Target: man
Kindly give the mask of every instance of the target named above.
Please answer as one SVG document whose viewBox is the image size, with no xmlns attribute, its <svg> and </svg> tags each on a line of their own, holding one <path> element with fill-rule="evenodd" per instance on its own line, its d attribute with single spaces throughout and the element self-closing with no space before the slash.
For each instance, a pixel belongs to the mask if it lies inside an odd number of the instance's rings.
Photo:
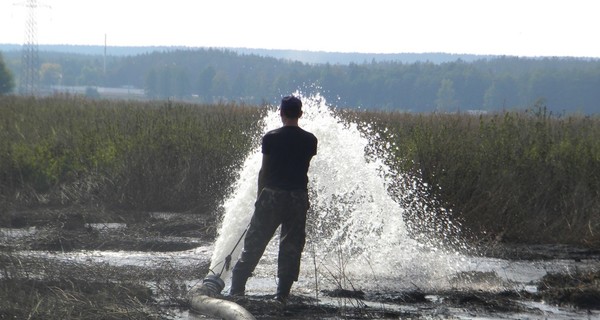
<svg viewBox="0 0 600 320">
<path fill-rule="evenodd" d="M 281 225 L 281 229 L 278 260 L 278 286 L 275 299 L 285 304 L 293 282 L 298 280 L 301 256 L 305 242 L 305 234 L 306 216 L 309 205 L 307 188 L 308 180 L 307 174 L 310 162 L 317 151 L 317 138 L 312 134 L 298 127 L 298 121 L 302 114 L 302 102 L 298 97 L 287 96 L 282 99 L 280 106 L 280 116 L 284 126 L 266 133 L 262 140 L 262 163 L 258 179 L 258 195 L 253 216 L 245 240 L 241 256 L 233 269 L 230 295 L 244 295 L 246 282 L 254 270 L 278 226 Z"/>
</svg>

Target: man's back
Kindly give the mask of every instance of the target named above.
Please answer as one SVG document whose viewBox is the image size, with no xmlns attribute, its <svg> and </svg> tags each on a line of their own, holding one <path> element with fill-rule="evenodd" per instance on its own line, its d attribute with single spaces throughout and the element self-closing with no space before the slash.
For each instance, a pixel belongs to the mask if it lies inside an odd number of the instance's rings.
<svg viewBox="0 0 600 320">
<path fill-rule="evenodd" d="M 264 174 L 265 182 L 265 187 L 287 190 L 294 190 L 299 189 L 306 190 L 308 181 L 307 174 L 311 158 L 317 153 L 317 139 L 313 134 L 302 129 L 296 126 L 283 126 L 283 127 L 270 131 L 263 137 L 262 152 L 266 157 L 267 161 Z"/>
<path fill-rule="evenodd" d="M 305 233 L 306 219 L 309 203 L 307 187 L 308 181 L 307 173 L 311 159 L 317 153 L 317 138 L 312 134 L 298 127 L 298 120 L 302 115 L 302 102 L 296 96 L 283 97 L 280 107 L 280 114 L 283 127 L 269 132 L 262 139 L 262 164 L 258 178 L 258 192 L 253 215 L 244 240 L 244 247 L 241 255 L 233 270 L 230 295 L 244 295 L 246 280 L 251 276 L 274 232 L 281 226 L 277 275 L 279 279 L 275 300 L 285 303 L 293 283 L 298 280 L 302 252 L 305 244 Z"/>
</svg>

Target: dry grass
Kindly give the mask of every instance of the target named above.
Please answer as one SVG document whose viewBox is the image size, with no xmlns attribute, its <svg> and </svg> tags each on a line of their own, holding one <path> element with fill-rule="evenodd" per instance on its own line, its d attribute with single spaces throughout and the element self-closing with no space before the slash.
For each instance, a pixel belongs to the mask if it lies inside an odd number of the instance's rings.
<svg viewBox="0 0 600 320">
<path fill-rule="evenodd" d="M 85 204 L 94 203 L 108 204 L 113 208 L 145 210 L 191 211 L 214 214 L 222 196 L 232 184 L 238 166 L 257 138 L 254 132 L 260 125 L 263 109 L 232 104 L 214 105 L 192 105 L 180 103 L 89 100 L 73 97 L 54 97 L 39 99 L 9 96 L 0 98 L 0 196 L 0 202 L 10 205 L 28 206 Z"/>
<path fill-rule="evenodd" d="M 576 115 L 554 116 L 539 105 L 529 110 L 476 116 L 464 114 L 350 113 L 348 116 L 374 129 L 382 138 L 380 147 L 392 155 L 388 161 L 394 167 L 421 177 L 429 186 L 430 193 L 454 212 L 454 217 L 459 220 L 479 237 L 514 242 L 537 243 L 567 243 L 599 247 L 600 243 L 600 117 Z"/>
<path fill-rule="evenodd" d="M 2 96 L 0 103 L 0 221 L 24 207 L 83 205 L 131 211 L 161 210 L 219 215 L 220 202 L 229 191 L 245 155 L 259 141 L 257 134 L 265 109 L 232 104 L 212 105 L 191 105 L 182 103 L 87 100 L 75 97 L 53 97 L 41 99 Z M 451 209 L 453 217 L 479 237 L 514 242 L 541 243 L 567 243 L 600 247 L 600 118 L 596 116 L 570 115 L 554 116 L 539 104 L 529 110 L 475 116 L 466 114 L 419 114 L 372 112 L 347 112 L 346 116 L 368 126 L 381 136 L 373 145 L 374 151 L 386 154 L 388 163 L 402 172 L 417 176 L 428 186 L 428 193 L 437 205 Z M 416 209 L 415 221 L 423 220 Z M 453 223 L 444 218 L 441 223 Z"/>
</svg>

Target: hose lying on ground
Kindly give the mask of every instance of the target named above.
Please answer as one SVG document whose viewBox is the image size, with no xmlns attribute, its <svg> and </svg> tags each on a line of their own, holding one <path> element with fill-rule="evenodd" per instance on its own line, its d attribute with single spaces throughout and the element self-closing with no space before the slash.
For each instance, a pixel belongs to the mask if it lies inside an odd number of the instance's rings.
<svg viewBox="0 0 600 320">
<path fill-rule="evenodd" d="M 216 298 L 215 296 L 218 296 L 225 286 L 223 280 L 217 275 L 208 275 L 203 281 L 202 285 L 197 289 L 192 291 L 188 297 L 191 307 L 194 311 L 204 315 L 216 317 L 227 320 L 255 320 L 255 317 L 245 309 L 239 305 L 231 301 Z"/>
</svg>

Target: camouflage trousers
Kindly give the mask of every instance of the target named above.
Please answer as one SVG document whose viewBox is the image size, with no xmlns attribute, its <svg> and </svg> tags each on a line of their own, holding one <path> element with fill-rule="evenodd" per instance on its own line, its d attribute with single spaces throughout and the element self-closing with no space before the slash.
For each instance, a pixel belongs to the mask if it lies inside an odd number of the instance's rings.
<svg viewBox="0 0 600 320">
<path fill-rule="evenodd" d="M 276 190 L 264 187 L 255 204 L 255 209 L 244 242 L 244 246 L 240 258 L 233 269 L 233 273 L 246 278 L 251 276 L 272 237 L 277 229 L 281 225 L 280 241 L 279 246 L 277 276 L 281 279 L 289 279 L 297 282 L 299 273 L 301 256 L 305 243 L 305 235 L 306 216 L 309 204 L 307 191 L 303 190 Z"/>
</svg>

